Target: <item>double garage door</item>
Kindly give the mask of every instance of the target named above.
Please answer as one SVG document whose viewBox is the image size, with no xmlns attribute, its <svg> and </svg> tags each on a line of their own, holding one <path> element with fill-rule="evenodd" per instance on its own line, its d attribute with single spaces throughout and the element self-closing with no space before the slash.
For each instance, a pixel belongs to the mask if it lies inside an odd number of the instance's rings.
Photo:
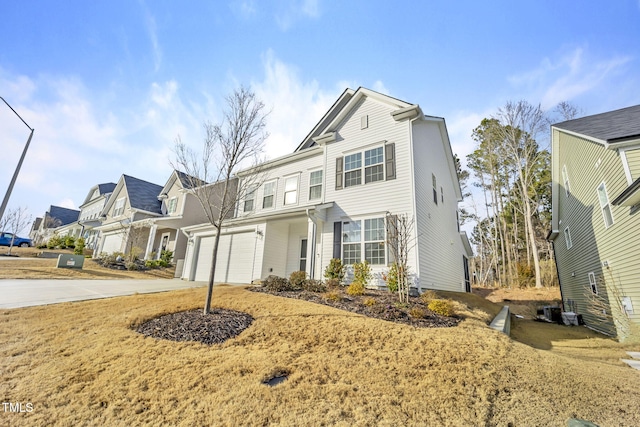
<svg viewBox="0 0 640 427">
<path fill-rule="evenodd" d="M 102 253 L 112 254 L 114 252 L 122 252 L 123 234 L 121 233 L 114 233 L 116 234 L 105 235 L 104 240 L 102 247 L 101 252 Z"/>
<path fill-rule="evenodd" d="M 234 234 L 221 235 L 219 244 L 215 277 L 215 282 L 221 282 L 243 284 L 251 283 L 256 240 L 254 232 L 247 232 Z M 208 281 L 212 263 L 213 249 L 215 240 L 215 236 L 209 236 L 200 239 L 199 249 L 197 254 L 195 278 L 196 281 Z"/>
</svg>

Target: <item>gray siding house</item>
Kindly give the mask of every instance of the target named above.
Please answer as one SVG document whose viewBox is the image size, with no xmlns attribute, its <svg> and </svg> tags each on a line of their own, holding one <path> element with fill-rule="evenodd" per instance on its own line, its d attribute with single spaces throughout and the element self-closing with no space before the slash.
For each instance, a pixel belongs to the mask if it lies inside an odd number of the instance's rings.
<svg viewBox="0 0 640 427">
<path fill-rule="evenodd" d="M 554 246 L 564 309 L 580 314 L 588 327 L 623 340 L 637 339 L 640 319 L 640 105 L 554 124 L 551 128 L 552 138 L 552 229 L 549 237 Z"/>
</svg>

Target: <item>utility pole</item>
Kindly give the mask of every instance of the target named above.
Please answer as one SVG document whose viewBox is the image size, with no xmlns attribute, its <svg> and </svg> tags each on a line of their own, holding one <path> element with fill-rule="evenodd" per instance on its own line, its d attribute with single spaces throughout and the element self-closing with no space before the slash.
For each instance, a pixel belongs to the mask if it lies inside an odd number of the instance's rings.
<svg viewBox="0 0 640 427">
<path fill-rule="evenodd" d="M 0 98 L 18 117 L 30 130 L 30 134 L 26 143 L 23 151 L 11 180 L 7 191 L 0 207 L 0 221 L 3 216 L 11 194 L 16 180 L 25 157 L 33 135 L 34 131 L 11 106 L 2 96 Z"/>
</svg>

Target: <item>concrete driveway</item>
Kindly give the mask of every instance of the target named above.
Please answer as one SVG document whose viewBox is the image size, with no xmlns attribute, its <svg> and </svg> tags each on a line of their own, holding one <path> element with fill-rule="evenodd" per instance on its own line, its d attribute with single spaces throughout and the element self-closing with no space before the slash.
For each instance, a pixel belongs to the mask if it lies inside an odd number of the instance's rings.
<svg viewBox="0 0 640 427">
<path fill-rule="evenodd" d="M 146 293 L 151 293 L 206 286 L 206 282 L 183 281 L 179 279 L 135 280 L 130 279 L 122 280 L 33 280 L 19 279 L 15 280 L 5 279 L 0 281 L 0 308 L 15 308 L 51 304 L 63 302 L 87 300 Z"/>
</svg>

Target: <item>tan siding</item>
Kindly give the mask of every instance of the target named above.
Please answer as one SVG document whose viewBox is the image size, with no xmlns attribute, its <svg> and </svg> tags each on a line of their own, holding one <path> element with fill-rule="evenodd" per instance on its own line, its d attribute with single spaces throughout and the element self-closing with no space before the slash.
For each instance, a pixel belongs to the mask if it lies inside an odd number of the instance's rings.
<svg viewBox="0 0 640 427">
<path fill-rule="evenodd" d="M 632 179 L 633 180 L 640 178 L 640 149 L 636 149 L 625 152 L 627 160 L 628 165 L 631 173 Z"/>
<path fill-rule="evenodd" d="M 611 206 L 614 224 L 606 229 L 596 189 L 604 181 L 610 202 L 628 186 L 621 160 L 616 151 L 605 149 L 602 145 L 583 139 L 557 132 L 559 140 L 559 152 L 553 154 L 559 156 L 559 167 L 566 165 L 569 176 L 571 193 L 568 198 L 560 181 L 559 207 L 559 218 L 563 221 L 559 226 L 560 235 L 555 243 L 556 255 L 565 302 L 569 298 L 577 302 L 579 311 L 584 317 L 587 324 L 610 334 L 615 334 L 615 329 L 612 323 L 602 324 L 588 312 L 585 294 L 589 292 L 588 272 L 594 272 L 599 282 L 606 279 L 609 287 L 614 281 L 620 288 L 623 295 L 631 296 L 636 314 L 640 309 L 640 265 L 637 261 L 640 248 L 640 228 L 636 215 L 631 214 L 630 208 L 626 207 Z M 571 231 L 573 247 L 567 251 L 562 232 L 568 225 Z M 601 285 L 598 293 L 608 298 L 607 290 Z M 608 269 L 602 267 L 603 260 L 610 264 Z M 562 179 L 560 173 L 554 179 Z M 638 321 L 638 313 L 633 317 Z"/>
</svg>

